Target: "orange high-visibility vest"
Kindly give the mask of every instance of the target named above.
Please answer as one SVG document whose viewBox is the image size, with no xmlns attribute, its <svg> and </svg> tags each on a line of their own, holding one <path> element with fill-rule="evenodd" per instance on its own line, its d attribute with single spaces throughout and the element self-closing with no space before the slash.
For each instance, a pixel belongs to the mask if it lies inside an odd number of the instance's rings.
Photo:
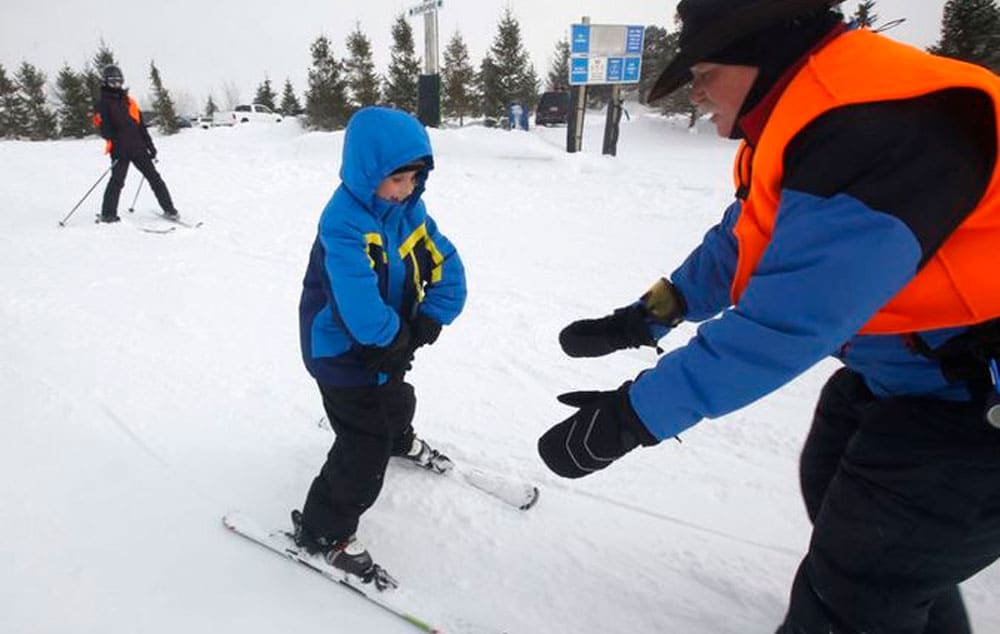
<svg viewBox="0 0 1000 634">
<path fill-rule="evenodd" d="M 1000 131 L 1000 78 L 982 67 L 931 55 L 863 29 L 844 33 L 814 54 L 793 78 L 777 102 L 752 154 L 744 141 L 737 154 L 733 175 L 738 187 L 749 182 L 750 186 L 734 231 L 740 249 L 730 294 L 734 304 L 739 300 L 770 241 L 780 201 L 783 172 L 783 154 L 789 142 L 808 124 L 832 109 L 847 105 L 913 98 L 951 88 L 975 88 L 991 97 Z M 861 334 L 892 334 L 974 324 L 1000 316 L 1000 276 L 997 272 L 1000 249 L 1000 164 L 998 160 L 982 200 L 942 245 L 916 276 L 863 326 Z"/>
<path fill-rule="evenodd" d="M 130 118 L 134 120 L 137 124 L 141 124 L 141 116 L 139 108 L 136 101 L 130 96 L 128 96 L 128 113 Z M 102 118 L 99 112 L 95 112 L 92 121 L 94 126 L 99 128 L 102 122 Z M 107 139 L 105 145 L 105 154 L 110 154 L 113 147 L 113 142 L 109 139 Z"/>
</svg>

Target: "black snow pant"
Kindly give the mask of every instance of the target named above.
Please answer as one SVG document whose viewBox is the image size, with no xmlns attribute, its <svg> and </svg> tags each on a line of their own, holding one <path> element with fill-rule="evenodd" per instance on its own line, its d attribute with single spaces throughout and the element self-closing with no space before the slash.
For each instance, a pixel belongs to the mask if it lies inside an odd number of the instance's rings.
<svg viewBox="0 0 1000 634">
<path fill-rule="evenodd" d="M 983 402 L 962 403 L 912 397 L 877 400 L 857 373 L 841 368 L 824 386 L 801 457 L 800 472 L 803 497 L 814 528 L 809 548 L 793 582 L 788 613 L 779 634 L 965 634 L 972 631 L 958 585 L 1000 558 L 1000 431 L 985 423 Z"/>
<path fill-rule="evenodd" d="M 349 537 L 356 532 L 360 516 L 375 502 L 381 490 L 384 475 L 390 456 L 407 454 L 414 437 L 412 425 L 416 401 L 413 386 L 399 379 L 380 386 L 350 387 L 319 386 L 325 409 L 336 436 L 325 463 L 309 489 L 303 510 L 303 530 L 314 538 L 326 537 L 331 542 Z"/>
<path fill-rule="evenodd" d="M 121 192 L 124 185 L 130 162 L 134 163 L 136 167 L 148 182 L 161 208 L 165 212 L 175 211 L 172 200 L 166 185 L 148 155 L 143 152 L 135 152 L 120 156 L 112 169 L 111 177 L 105 189 L 101 214 L 104 219 L 108 219 L 116 217 Z"/>
</svg>

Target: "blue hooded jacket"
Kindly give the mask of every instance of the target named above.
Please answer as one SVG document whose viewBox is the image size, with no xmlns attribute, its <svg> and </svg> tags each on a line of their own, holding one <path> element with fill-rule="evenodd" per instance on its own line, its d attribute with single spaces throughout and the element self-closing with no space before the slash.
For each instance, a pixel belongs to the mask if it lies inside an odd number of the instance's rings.
<svg viewBox="0 0 1000 634">
<path fill-rule="evenodd" d="M 402 320 L 409 320 L 421 313 L 444 325 L 450 324 L 462 311 L 466 295 L 465 270 L 453 244 L 439 231 L 420 198 L 434 163 L 429 138 L 423 126 L 408 113 L 384 108 L 364 108 L 351 117 L 345 136 L 340 174 L 341 182 L 323 211 L 305 275 L 299 309 L 301 350 L 308 372 L 321 383 L 338 386 L 375 385 L 387 378 L 365 370 L 358 353 L 361 346 L 386 346 L 396 337 Z M 375 196 L 380 183 L 396 169 L 419 160 L 423 162 L 413 193 L 402 202 L 396 203 Z"/>
</svg>

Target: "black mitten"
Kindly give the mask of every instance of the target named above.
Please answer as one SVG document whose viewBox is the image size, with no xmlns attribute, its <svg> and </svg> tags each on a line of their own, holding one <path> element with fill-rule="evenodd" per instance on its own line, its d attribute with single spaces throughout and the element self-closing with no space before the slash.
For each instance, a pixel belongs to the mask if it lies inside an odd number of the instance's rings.
<svg viewBox="0 0 1000 634">
<path fill-rule="evenodd" d="M 410 345 L 414 350 L 424 345 L 431 345 L 436 341 L 442 329 L 442 325 L 432 318 L 420 313 L 410 323 Z"/>
<path fill-rule="evenodd" d="M 563 329 L 559 336 L 560 345 L 566 354 L 572 357 L 594 357 L 603 356 L 622 349 L 644 346 L 656 347 L 656 339 L 651 335 L 650 324 L 655 323 L 667 328 L 672 328 L 682 321 L 686 310 L 686 304 L 678 289 L 665 279 L 661 278 L 634 304 L 615 310 L 612 314 L 602 318 L 576 321 Z"/>
<path fill-rule="evenodd" d="M 629 381 L 613 391 L 581 391 L 562 394 L 557 398 L 560 402 L 581 409 L 572 416 L 549 429 L 538 441 L 538 452 L 548 468 L 558 475 L 568 478 L 579 478 L 604 468 L 639 445 L 650 446 L 659 442 L 648 430 L 632 409 L 628 396 Z"/>
<path fill-rule="evenodd" d="M 603 356 L 624 348 L 637 348 L 644 345 L 655 346 L 656 342 L 651 335 L 646 320 L 646 309 L 640 304 L 635 304 L 617 309 L 610 315 L 597 319 L 588 319 L 575 321 L 561 331 L 559 335 L 559 342 L 564 352 L 571 357 L 594 357 Z"/>
<path fill-rule="evenodd" d="M 393 340 L 386 346 L 361 346 L 360 355 L 366 369 L 372 372 L 378 372 L 388 374 L 392 376 L 401 375 L 412 368 L 413 350 L 410 346 L 410 339 L 409 328 L 405 321 L 400 320 L 399 329 Z"/>
</svg>

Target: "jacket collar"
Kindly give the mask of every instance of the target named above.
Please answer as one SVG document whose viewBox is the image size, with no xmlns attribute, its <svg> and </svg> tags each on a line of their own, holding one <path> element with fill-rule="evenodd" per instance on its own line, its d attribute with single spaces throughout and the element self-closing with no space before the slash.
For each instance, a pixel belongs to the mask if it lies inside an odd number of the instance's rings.
<svg viewBox="0 0 1000 634">
<path fill-rule="evenodd" d="M 850 28 L 848 24 L 844 23 L 837 26 L 818 42 L 785 71 L 768 91 L 753 108 L 742 116 L 737 123 L 744 139 L 752 146 L 756 146 L 771 115 L 779 99 L 792 80 L 805 65 L 810 57 Z"/>
</svg>

